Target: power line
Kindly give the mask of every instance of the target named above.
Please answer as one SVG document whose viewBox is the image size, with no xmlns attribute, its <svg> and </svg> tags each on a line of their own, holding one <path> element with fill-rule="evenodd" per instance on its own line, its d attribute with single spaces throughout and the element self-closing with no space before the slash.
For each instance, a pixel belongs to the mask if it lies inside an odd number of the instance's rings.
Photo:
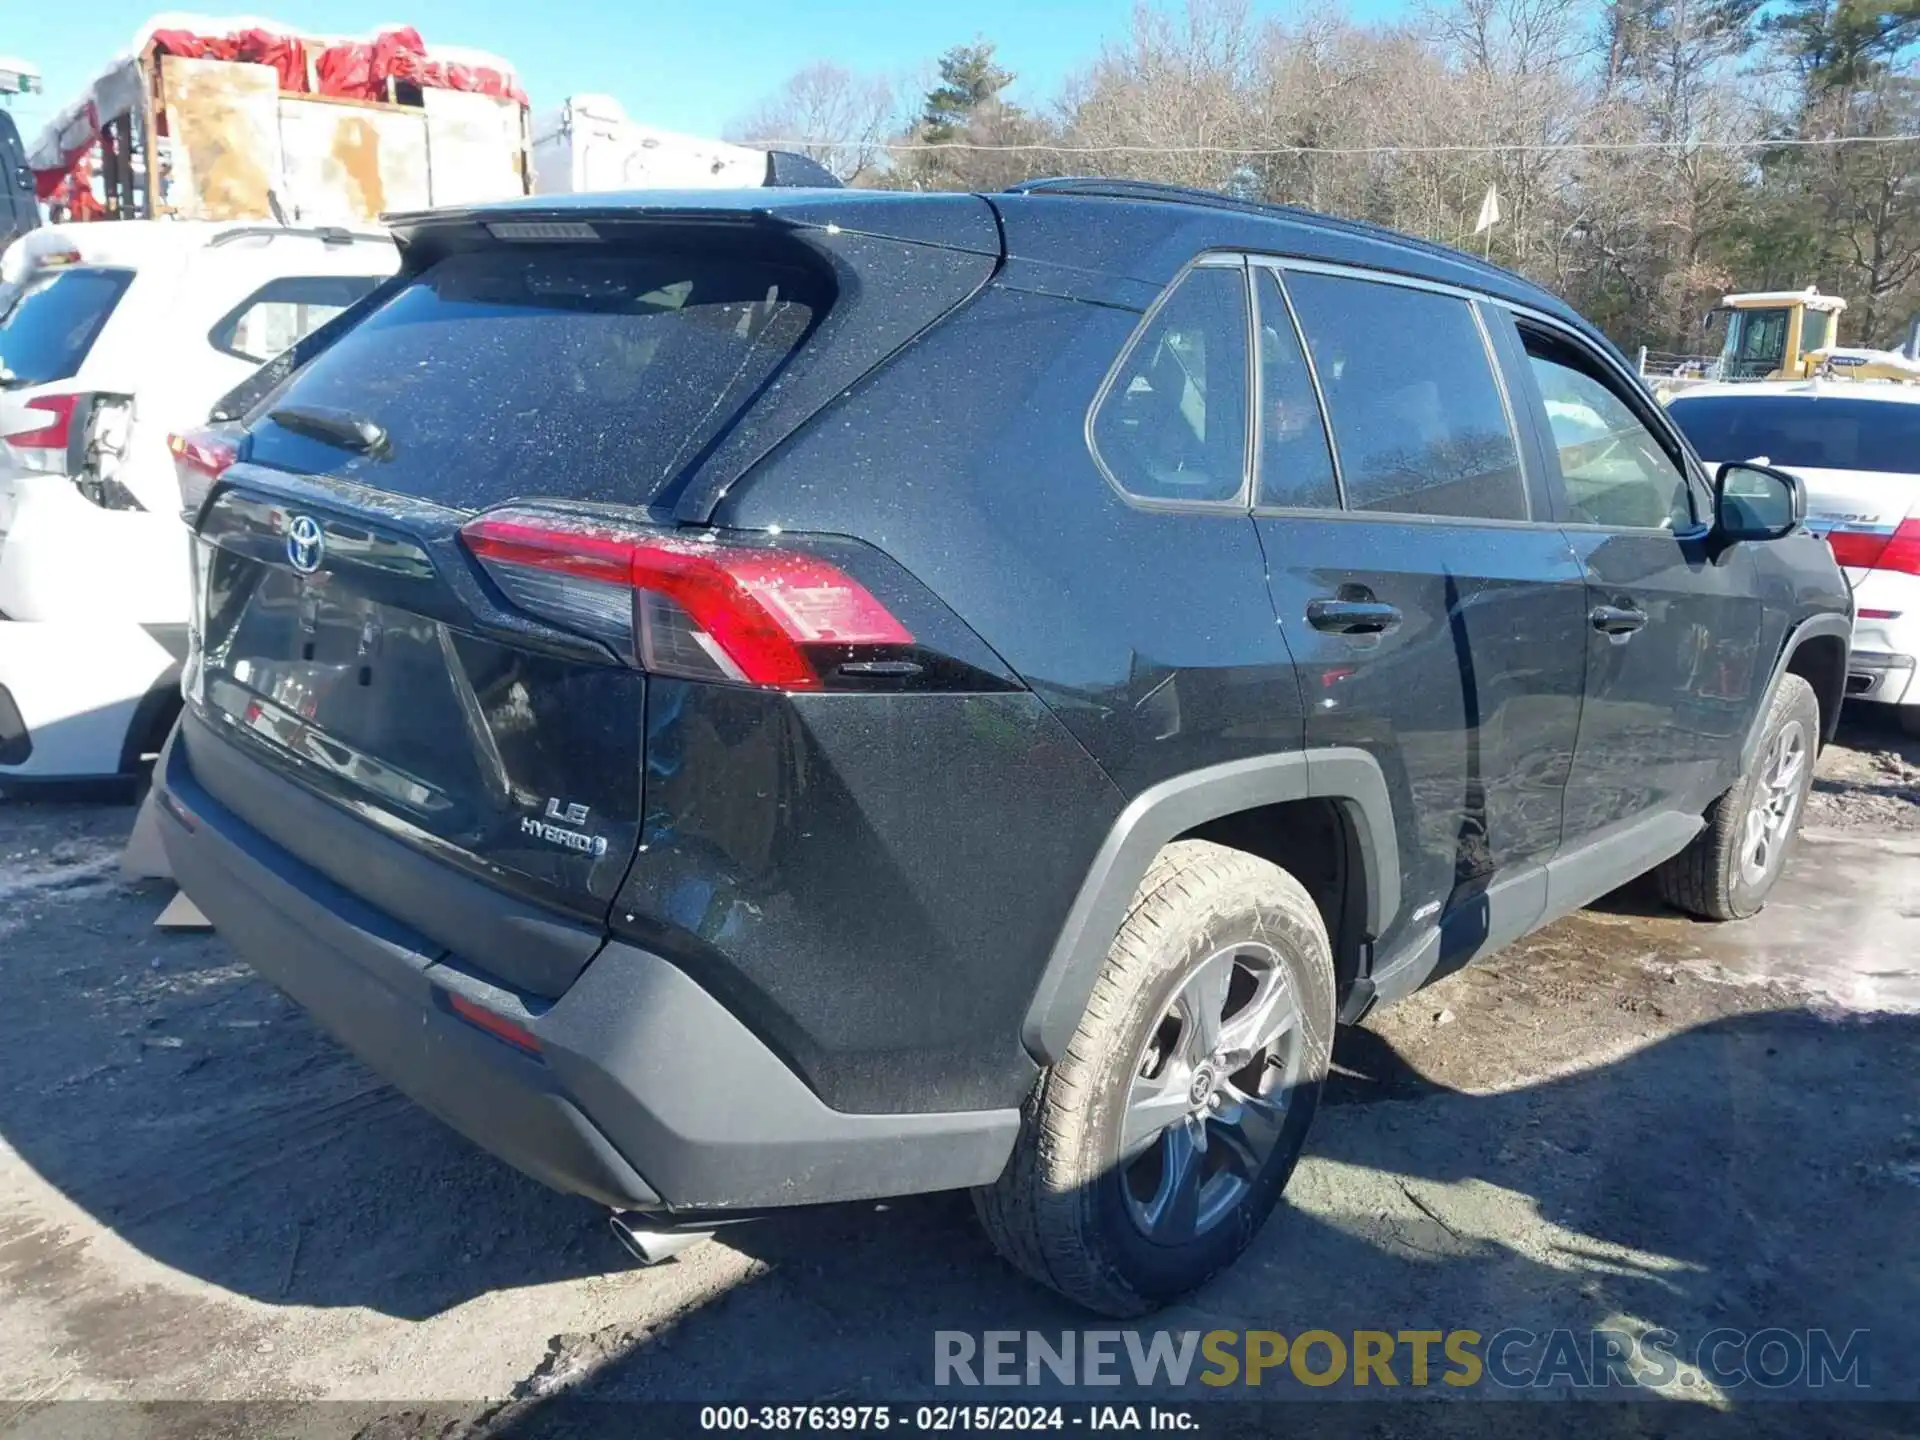
<svg viewBox="0 0 1920 1440">
<path fill-rule="evenodd" d="M 1791 137 L 1769 139 L 1670 141 L 1658 140 L 1436 145 L 1312 146 L 1150 145 L 1142 144 L 1082 145 L 1035 142 L 988 144 L 962 141 L 889 143 L 792 138 L 757 138 L 752 142 L 758 149 L 883 150 L 890 152 L 954 152 L 1080 156 L 1127 155 L 1216 155 L 1256 158 L 1291 156 L 1341 156 L 1673 152 L 1704 150 L 1742 151 L 1781 148 L 1833 148 L 1854 145 L 1881 145 L 1920 141 L 1920 133 L 1865 136 Z"/>
</svg>

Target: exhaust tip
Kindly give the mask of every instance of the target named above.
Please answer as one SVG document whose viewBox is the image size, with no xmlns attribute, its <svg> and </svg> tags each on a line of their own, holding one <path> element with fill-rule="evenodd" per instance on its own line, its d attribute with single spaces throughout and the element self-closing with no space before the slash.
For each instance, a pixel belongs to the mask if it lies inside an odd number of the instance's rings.
<svg viewBox="0 0 1920 1440">
<path fill-rule="evenodd" d="M 616 1212 L 610 1218 L 610 1228 L 622 1247 L 642 1265 L 653 1266 L 672 1258 L 711 1237 L 713 1231 L 701 1229 L 656 1229 L 646 1225 L 646 1216 Z"/>
</svg>

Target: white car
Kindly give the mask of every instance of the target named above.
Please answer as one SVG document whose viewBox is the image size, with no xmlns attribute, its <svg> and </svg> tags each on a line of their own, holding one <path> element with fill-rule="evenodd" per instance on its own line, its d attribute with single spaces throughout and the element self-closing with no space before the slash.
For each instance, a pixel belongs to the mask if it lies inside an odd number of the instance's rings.
<svg viewBox="0 0 1920 1440">
<path fill-rule="evenodd" d="M 1854 590 L 1855 620 L 1847 696 L 1896 706 L 1906 731 L 1920 735 L 1920 489 L 1920 385 L 1835 381 L 1796 381 L 1712 385 L 1686 391 L 1669 401 L 1669 412 L 1709 464 L 1757 459 L 1800 475 L 1807 489 L 1809 528 L 1826 535 Z"/>
<path fill-rule="evenodd" d="M 286 227 L 258 222 L 108 221 L 38 229 L 17 240 L 0 260 L 0 787 L 45 779 L 90 779 L 133 773 L 157 751 L 179 707 L 177 683 L 191 605 L 188 549 L 170 435 L 203 426 L 214 403 L 303 335 L 365 295 L 398 268 L 397 250 L 385 232 Z"/>
</svg>

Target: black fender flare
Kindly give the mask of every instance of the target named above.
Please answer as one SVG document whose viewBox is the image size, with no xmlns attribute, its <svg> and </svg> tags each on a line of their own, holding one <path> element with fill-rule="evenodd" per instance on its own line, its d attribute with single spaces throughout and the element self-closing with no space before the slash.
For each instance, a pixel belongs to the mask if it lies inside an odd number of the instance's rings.
<svg viewBox="0 0 1920 1440">
<path fill-rule="evenodd" d="M 1802 620 L 1789 631 L 1782 644 L 1760 704 L 1751 720 L 1740 753 L 1740 775 L 1748 774 L 1757 756 L 1773 701 L 1795 654 L 1808 640 L 1822 636 L 1833 636 L 1840 639 L 1850 655 L 1853 626 L 1851 616 L 1828 612 L 1811 615 Z M 1823 740 L 1831 738 L 1831 728 L 1823 727 Z M 1843 664 L 1842 703 L 1845 694 Z M 1835 706 L 1835 720 L 1840 709 Z"/>
<path fill-rule="evenodd" d="M 1105 959 L 1141 881 L 1162 847 L 1195 827 L 1238 812 L 1285 801 L 1321 798 L 1338 802 L 1353 829 L 1365 874 L 1364 928 L 1367 938 L 1380 936 L 1399 909 L 1401 884 L 1390 791 L 1378 761 L 1363 749 L 1326 747 L 1231 761 L 1161 781 L 1135 796 L 1112 825 L 1077 893 L 1043 971 L 1023 1022 L 1022 1040 L 1029 1053 L 1044 1066 L 1060 1058 L 1081 1020 Z"/>
</svg>

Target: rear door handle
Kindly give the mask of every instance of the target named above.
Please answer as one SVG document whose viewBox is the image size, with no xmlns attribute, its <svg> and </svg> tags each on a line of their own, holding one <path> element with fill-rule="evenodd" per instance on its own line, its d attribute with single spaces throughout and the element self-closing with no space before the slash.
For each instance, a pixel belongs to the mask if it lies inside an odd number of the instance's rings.
<svg viewBox="0 0 1920 1440">
<path fill-rule="evenodd" d="M 1398 626 L 1402 618 L 1399 608 L 1385 602 L 1332 599 L 1323 598 L 1311 601 L 1306 608 L 1306 617 L 1311 626 L 1324 632 L 1351 635 L 1364 635 L 1384 633 Z"/>
<path fill-rule="evenodd" d="M 1646 625 L 1648 617 L 1644 611 L 1632 606 L 1598 605 L 1590 610 L 1590 622 L 1595 630 L 1612 637 L 1626 637 L 1640 630 Z"/>
</svg>

